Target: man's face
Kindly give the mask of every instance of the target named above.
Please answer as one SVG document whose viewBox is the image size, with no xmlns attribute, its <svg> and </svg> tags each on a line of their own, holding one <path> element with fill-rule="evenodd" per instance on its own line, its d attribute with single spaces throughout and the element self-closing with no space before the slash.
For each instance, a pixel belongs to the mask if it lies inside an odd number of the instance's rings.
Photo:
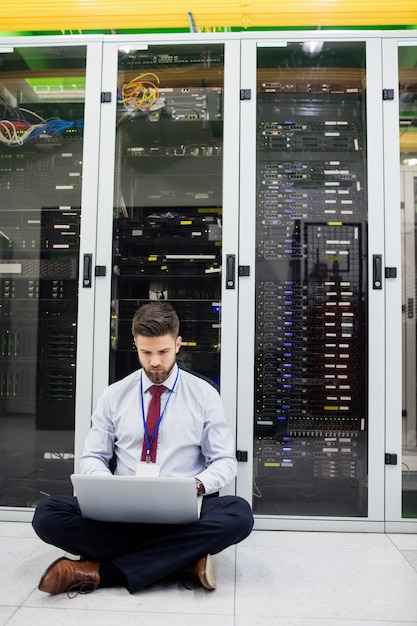
<svg viewBox="0 0 417 626">
<path fill-rule="evenodd" d="M 168 334 L 157 337 L 149 337 L 138 335 L 134 338 L 134 342 L 137 349 L 139 360 L 149 379 L 156 384 L 161 384 L 167 379 L 171 372 L 176 361 L 176 355 L 179 351 L 182 339 L 181 337 L 174 338 L 172 335 Z"/>
</svg>

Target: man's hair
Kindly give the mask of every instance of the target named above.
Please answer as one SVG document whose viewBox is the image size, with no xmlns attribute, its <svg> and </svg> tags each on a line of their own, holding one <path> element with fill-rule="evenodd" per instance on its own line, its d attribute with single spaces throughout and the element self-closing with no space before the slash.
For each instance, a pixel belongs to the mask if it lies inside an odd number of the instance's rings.
<svg viewBox="0 0 417 626">
<path fill-rule="evenodd" d="M 168 302 L 160 301 L 153 301 L 141 306 L 135 313 L 132 320 L 132 333 L 135 338 L 138 335 L 149 337 L 157 337 L 169 334 L 176 339 L 179 334 L 179 319 L 174 309 Z"/>
</svg>

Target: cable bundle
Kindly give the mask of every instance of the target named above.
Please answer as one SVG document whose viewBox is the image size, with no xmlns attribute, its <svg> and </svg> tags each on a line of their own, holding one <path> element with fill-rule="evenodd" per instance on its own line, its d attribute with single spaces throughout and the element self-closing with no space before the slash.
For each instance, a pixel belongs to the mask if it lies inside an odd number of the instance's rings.
<svg viewBox="0 0 417 626">
<path fill-rule="evenodd" d="M 159 92 L 157 84 L 160 82 L 158 76 L 152 73 L 146 73 L 138 76 L 122 86 L 120 101 L 128 111 L 133 111 L 139 109 L 150 109 L 157 101 L 159 96 Z M 147 77 L 155 77 L 157 85 L 149 79 L 144 80 Z"/>
<path fill-rule="evenodd" d="M 83 119 L 71 121 L 67 121 L 56 118 L 45 120 L 33 112 L 21 108 L 15 111 L 15 115 L 17 119 L 11 120 L 6 119 L 0 120 L 0 142 L 10 147 L 16 147 L 21 146 L 30 140 L 33 140 L 43 135 L 54 137 L 58 136 L 69 130 L 80 131 L 83 129 L 84 123 Z M 39 119 L 41 123 L 32 124 L 22 117 L 21 111 L 31 114 Z"/>
</svg>

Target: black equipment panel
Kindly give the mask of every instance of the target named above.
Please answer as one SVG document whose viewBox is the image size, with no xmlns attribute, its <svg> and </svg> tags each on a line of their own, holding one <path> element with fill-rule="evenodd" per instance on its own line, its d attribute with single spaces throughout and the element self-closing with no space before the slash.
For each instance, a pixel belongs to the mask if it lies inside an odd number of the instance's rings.
<svg viewBox="0 0 417 626">
<path fill-rule="evenodd" d="M 257 174 L 255 390 L 254 459 L 254 511 L 263 514 L 362 516 L 367 513 L 366 490 L 367 464 L 366 435 L 367 427 L 366 264 L 366 178 L 365 109 L 364 90 L 354 81 L 336 84 L 323 82 L 323 89 L 293 76 L 290 88 L 262 83 L 257 98 Z M 259 53 L 260 64 L 268 52 Z M 326 62 L 324 52 L 320 60 Z"/>
</svg>

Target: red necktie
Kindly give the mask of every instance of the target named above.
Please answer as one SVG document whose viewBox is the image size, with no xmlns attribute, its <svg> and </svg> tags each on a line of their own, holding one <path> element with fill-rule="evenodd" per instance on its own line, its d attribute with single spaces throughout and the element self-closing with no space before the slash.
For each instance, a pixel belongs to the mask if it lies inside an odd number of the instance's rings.
<svg viewBox="0 0 417 626">
<path fill-rule="evenodd" d="M 161 413 L 161 402 L 160 397 L 166 388 L 162 385 L 152 385 L 149 389 L 152 396 L 149 406 L 146 422 L 146 428 L 148 436 L 148 440 L 150 443 Z M 156 432 L 156 435 L 152 442 L 150 450 L 150 458 L 152 462 L 156 462 L 156 452 L 158 435 Z M 144 435 L 141 460 L 146 461 L 147 446 L 145 433 Z"/>
</svg>

